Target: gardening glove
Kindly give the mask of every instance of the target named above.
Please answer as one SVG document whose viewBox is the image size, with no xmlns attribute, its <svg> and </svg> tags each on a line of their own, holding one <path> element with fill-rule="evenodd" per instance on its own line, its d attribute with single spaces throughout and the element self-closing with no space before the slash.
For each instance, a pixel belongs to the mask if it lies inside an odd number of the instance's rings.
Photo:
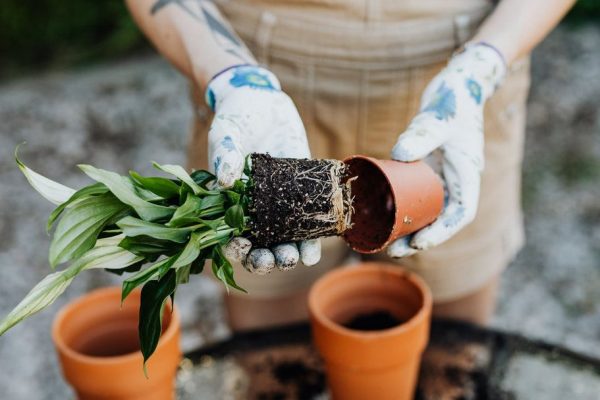
<svg viewBox="0 0 600 400">
<path fill-rule="evenodd" d="M 410 124 L 405 132 L 400 135 L 392 151 L 392 158 L 399 161 L 410 162 L 422 159 L 434 152 L 441 164 L 441 172 L 445 183 L 446 199 L 445 208 L 436 221 L 411 236 L 398 239 L 388 247 L 388 255 L 397 258 L 411 255 L 420 250 L 425 250 L 438 245 L 449 239 L 473 220 L 477 211 L 480 188 L 480 175 L 484 166 L 484 147 L 483 116 L 484 104 L 502 81 L 506 71 L 506 65 L 500 52 L 492 46 L 484 43 L 466 45 L 463 51 L 453 56 L 446 67 L 428 84 L 422 96 L 420 111 Z"/>
<path fill-rule="evenodd" d="M 268 153 L 274 157 L 303 158 L 310 158 L 310 152 L 304 127 L 293 101 L 281 89 L 279 81 L 273 73 L 261 67 L 250 65 L 241 65 L 229 68 L 216 75 L 209 83 L 206 93 L 206 101 L 215 114 L 208 136 L 209 166 L 217 177 L 218 184 L 223 187 L 229 187 L 242 176 L 246 157 L 249 153 Z M 285 243 L 269 249 L 259 248 L 251 249 L 251 242 L 243 238 L 236 238 L 224 249 L 232 260 L 241 262 L 248 271 L 259 274 L 266 274 L 276 266 L 281 270 L 293 269 L 300 259 L 307 266 L 316 264 L 320 260 L 321 249 L 320 240 L 312 240 L 295 243 Z"/>
</svg>

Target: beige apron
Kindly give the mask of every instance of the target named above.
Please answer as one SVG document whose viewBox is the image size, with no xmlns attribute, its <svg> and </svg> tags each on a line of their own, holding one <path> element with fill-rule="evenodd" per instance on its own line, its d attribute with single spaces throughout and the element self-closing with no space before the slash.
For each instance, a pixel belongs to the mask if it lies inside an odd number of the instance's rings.
<svg viewBox="0 0 600 400">
<path fill-rule="evenodd" d="M 421 92 L 430 80 L 443 66 L 454 50 L 471 37 L 480 23 L 491 10 L 490 2 L 482 0 L 259 0 L 216 1 L 221 10 L 261 63 L 267 65 L 279 78 L 285 91 L 295 102 L 306 127 L 313 156 L 319 158 L 342 158 L 358 153 L 387 159 L 397 138 L 418 110 Z M 516 63 L 511 69 L 503 86 L 488 102 L 485 109 L 486 163 L 483 175 L 479 210 L 475 221 L 444 245 L 398 262 L 423 276 L 432 289 L 436 303 L 453 300 L 475 292 L 502 271 L 522 246 L 524 241 L 520 200 L 520 181 L 524 136 L 526 99 L 529 85 L 529 63 L 526 59 Z M 334 238 L 325 241 L 322 263 L 312 268 L 301 266 L 290 272 L 275 272 L 265 277 L 253 276 L 237 266 L 236 279 L 252 296 L 273 297 L 307 288 L 318 276 L 341 263 L 347 254 L 347 248 Z M 195 89 L 194 97 L 198 108 L 189 154 L 189 167 L 205 168 L 207 164 L 207 131 L 212 114 L 204 105 L 200 91 Z"/>
</svg>

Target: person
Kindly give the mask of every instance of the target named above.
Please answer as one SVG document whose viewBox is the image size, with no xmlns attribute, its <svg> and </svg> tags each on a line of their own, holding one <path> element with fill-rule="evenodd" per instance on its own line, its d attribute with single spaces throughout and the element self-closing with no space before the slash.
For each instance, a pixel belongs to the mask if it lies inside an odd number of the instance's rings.
<svg viewBox="0 0 600 400">
<path fill-rule="evenodd" d="M 500 274 L 524 244 L 520 198 L 520 180 L 524 138 L 526 102 L 530 78 L 528 53 L 542 40 L 572 6 L 575 0 L 503 0 L 495 4 L 488 0 L 419 1 L 397 0 L 126 0 L 135 21 L 162 54 L 190 80 L 196 112 L 189 153 L 189 167 L 213 169 L 220 185 L 227 186 L 241 176 L 246 153 L 267 152 L 276 157 L 344 158 L 357 153 L 408 162 L 428 157 L 439 166 L 448 197 L 443 212 L 435 222 L 410 237 L 398 239 L 379 258 L 390 257 L 421 275 L 432 289 L 435 315 L 487 324 L 494 308 Z M 293 322 L 306 318 L 306 295 L 311 283 L 326 271 L 343 263 L 348 256 L 347 247 L 335 239 L 282 244 L 271 249 L 251 249 L 235 268 L 237 281 L 250 295 L 232 293 L 225 298 L 233 328 L 242 330 Z M 306 266 L 282 272 L 298 262 Z"/>
</svg>

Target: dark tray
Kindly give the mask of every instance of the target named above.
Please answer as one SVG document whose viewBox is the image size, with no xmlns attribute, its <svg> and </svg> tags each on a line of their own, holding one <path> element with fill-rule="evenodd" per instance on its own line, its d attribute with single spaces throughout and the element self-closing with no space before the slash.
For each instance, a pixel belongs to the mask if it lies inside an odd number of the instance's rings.
<svg viewBox="0 0 600 400">
<path fill-rule="evenodd" d="M 572 399 L 600 398 L 587 396 L 600 395 L 594 388 L 600 387 L 600 360 L 570 351 L 563 348 L 517 335 L 478 327 L 464 323 L 440 320 L 433 322 L 430 343 L 423 358 L 416 399 L 530 399 L 565 398 L 563 394 L 573 394 Z M 326 381 L 322 363 L 311 343 L 309 325 L 303 324 L 283 328 L 239 334 L 226 341 L 189 353 L 187 357 L 194 365 L 186 368 L 214 368 L 220 359 L 236 366 L 238 383 L 229 385 L 234 393 L 215 395 L 214 399 L 222 397 L 268 400 L 328 398 L 326 394 Z M 220 371 L 217 379 L 226 379 L 222 375 L 227 373 Z M 203 390 L 217 390 L 204 386 Z M 208 396 L 194 398 L 214 398 Z"/>
</svg>

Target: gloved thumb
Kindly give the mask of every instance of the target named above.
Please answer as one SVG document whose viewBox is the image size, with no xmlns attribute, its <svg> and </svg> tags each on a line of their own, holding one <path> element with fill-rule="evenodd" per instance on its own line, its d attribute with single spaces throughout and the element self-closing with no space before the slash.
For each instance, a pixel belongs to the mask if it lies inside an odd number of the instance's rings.
<svg viewBox="0 0 600 400">
<path fill-rule="evenodd" d="M 443 126 L 441 121 L 437 119 L 431 114 L 423 111 L 414 118 L 405 132 L 400 135 L 391 153 L 391 158 L 398 161 L 409 162 L 420 160 L 424 158 L 441 145 L 447 140 L 448 132 L 447 127 Z"/>
<path fill-rule="evenodd" d="M 226 188 L 233 186 L 234 182 L 241 177 L 243 172 L 245 159 L 240 139 L 240 130 L 238 126 L 235 122 L 217 115 L 214 120 L 209 132 L 209 167 L 215 174 L 219 185 Z"/>
</svg>

